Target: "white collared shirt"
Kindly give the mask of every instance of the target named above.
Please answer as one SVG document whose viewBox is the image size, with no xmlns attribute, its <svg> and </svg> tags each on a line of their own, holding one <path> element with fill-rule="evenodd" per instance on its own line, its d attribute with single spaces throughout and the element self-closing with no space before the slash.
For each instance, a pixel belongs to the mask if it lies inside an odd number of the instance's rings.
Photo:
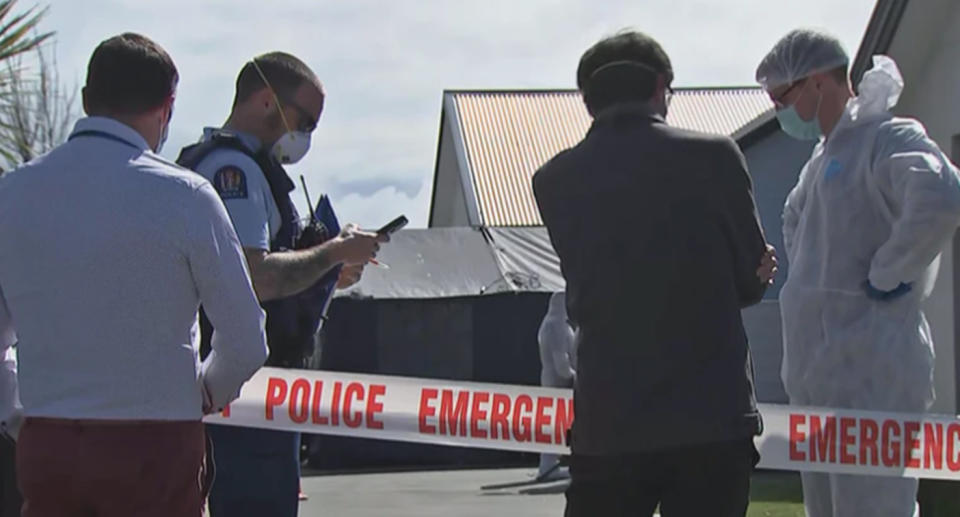
<svg viewBox="0 0 960 517">
<path fill-rule="evenodd" d="M 19 393 L 25 415 L 74 419 L 196 420 L 201 417 L 205 394 L 216 408 L 234 398 L 243 382 L 261 366 L 267 355 L 263 314 L 253 290 L 240 245 L 220 198 L 206 179 L 155 156 L 139 132 L 113 119 L 93 117 L 78 122 L 68 143 L 0 178 L 0 293 L 10 314 L 0 315 L 0 324 L 9 319 L 0 336 L 16 331 Z M 212 354 L 201 364 L 198 358 L 197 308 L 202 303 L 215 329 Z"/>
</svg>

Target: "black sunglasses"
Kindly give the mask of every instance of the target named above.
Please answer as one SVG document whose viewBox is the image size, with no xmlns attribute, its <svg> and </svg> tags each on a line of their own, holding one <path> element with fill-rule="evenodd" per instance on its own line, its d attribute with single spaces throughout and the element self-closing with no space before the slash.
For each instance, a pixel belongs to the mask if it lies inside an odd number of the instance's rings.
<svg viewBox="0 0 960 517">
<path fill-rule="evenodd" d="M 786 105 L 783 101 L 794 89 L 806 81 L 807 77 L 793 82 L 784 92 L 772 100 L 776 108 L 780 109 L 786 106 Z"/>
<path fill-rule="evenodd" d="M 280 100 L 282 101 L 284 106 L 289 106 L 295 109 L 300 117 L 300 124 L 298 125 L 297 130 L 309 133 L 313 132 L 316 128 L 318 124 L 318 120 L 314 118 L 312 114 L 292 99 L 288 98 L 285 98 Z"/>
</svg>

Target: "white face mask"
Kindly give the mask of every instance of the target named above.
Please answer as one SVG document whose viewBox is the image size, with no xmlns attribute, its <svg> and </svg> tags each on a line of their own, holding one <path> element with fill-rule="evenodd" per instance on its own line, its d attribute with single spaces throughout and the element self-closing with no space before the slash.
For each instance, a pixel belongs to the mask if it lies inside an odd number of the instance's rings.
<svg viewBox="0 0 960 517">
<path fill-rule="evenodd" d="M 273 145 L 271 151 L 272 155 L 282 164 L 294 164 L 301 160 L 309 150 L 311 142 L 311 135 L 304 131 L 289 131 L 282 135 Z"/>
<path fill-rule="evenodd" d="M 172 119 L 172 107 L 166 123 L 163 126 L 158 144 L 154 152 L 158 155 L 161 151 L 168 137 L 170 123 Z"/>
</svg>

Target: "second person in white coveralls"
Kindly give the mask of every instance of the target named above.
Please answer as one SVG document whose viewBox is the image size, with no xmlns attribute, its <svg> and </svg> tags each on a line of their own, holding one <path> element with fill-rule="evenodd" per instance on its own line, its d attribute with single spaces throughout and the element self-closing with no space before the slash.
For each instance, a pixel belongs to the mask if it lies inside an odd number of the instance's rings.
<svg viewBox="0 0 960 517">
<path fill-rule="evenodd" d="M 541 385 L 545 387 L 572 388 L 576 374 L 576 359 L 575 332 L 567 317 L 565 292 L 558 292 L 551 295 L 547 312 L 539 328 L 538 337 L 541 365 Z M 561 479 L 569 476 L 565 468 L 554 468 L 560 459 L 554 454 L 541 454 L 537 478 L 552 479 Z"/>
</svg>

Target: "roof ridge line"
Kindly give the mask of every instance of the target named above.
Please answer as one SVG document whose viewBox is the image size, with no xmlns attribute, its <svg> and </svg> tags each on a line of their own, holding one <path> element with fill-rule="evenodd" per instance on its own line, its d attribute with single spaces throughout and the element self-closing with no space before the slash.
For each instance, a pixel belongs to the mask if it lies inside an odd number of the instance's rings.
<svg viewBox="0 0 960 517">
<path fill-rule="evenodd" d="M 516 88 L 493 88 L 491 89 L 443 89 L 443 95 L 467 95 L 488 94 L 497 95 L 520 94 L 577 94 L 580 90 L 568 88 L 533 88 L 528 89 Z M 742 85 L 737 86 L 685 86 L 673 88 L 675 92 L 694 91 L 741 91 L 762 92 L 763 90 L 761 86 Z"/>
</svg>

